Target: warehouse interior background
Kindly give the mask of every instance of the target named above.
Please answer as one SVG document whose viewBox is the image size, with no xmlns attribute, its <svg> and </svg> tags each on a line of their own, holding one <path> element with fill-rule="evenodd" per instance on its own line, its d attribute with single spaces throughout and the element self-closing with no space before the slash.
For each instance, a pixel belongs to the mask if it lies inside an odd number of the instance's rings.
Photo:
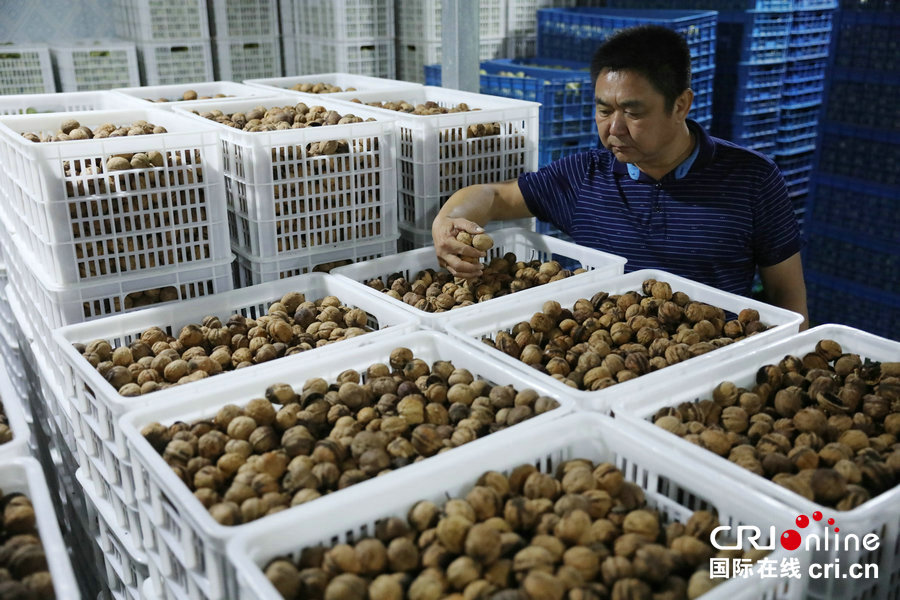
<svg viewBox="0 0 900 600">
<path fill-rule="evenodd" d="M 249 86 L 220 85 L 213 91 L 248 98 L 292 85 L 277 78 L 332 73 L 374 77 L 435 86 L 469 75 L 475 91 L 497 100 L 491 119 L 530 122 L 534 129 L 534 167 L 598 144 L 586 64 L 598 42 L 616 28 L 660 21 L 686 35 L 692 54 L 694 101 L 691 116 L 715 135 L 767 154 L 783 172 L 804 239 L 803 261 L 811 325 L 840 324 L 860 330 L 825 329 L 849 351 L 896 366 L 900 359 L 900 2 L 889 0 L 443 0 L 478 25 L 478 48 L 447 48 L 467 34 L 441 20 L 440 0 L 0 0 L 0 116 L 47 111 L 11 105 L 4 96 L 145 87 L 98 100 L 97 109 L 134 108 L 170 84 L 255 81 Z M 402 196 L 391 207 L 364 208 L 395 223 L 368 225 L 368 242 L 343 238 L 343 221 L 322 226 L 317 240 L 330 251 L 302 253 L 276 225 L 276 244 L 259 233 L 285 215 L 264 211 L 235 218 L 233 206 L 208 209 L 198 227 L 209 231 L 183 245 L 186 256 L 200 248 L 195 268 L 143 297 L 130 277 L 120 285 L 103 273 L 66 268 L 51 238 L 70 233 L 28 210 L 8 214 L 21 229 L 12 241 L 0 234 L 0 252 L 19 243 L 51 248 L 34 261 L 52 265 L 50 275 L 30 273 L 26 262 L 7 264 L 0 288 L 0 349 L 9 379 L 0 373 L 0 397 L 11 411 L 8 390 L 26 400 L 30 452 L 40 460 L 61 529 L 66 557 L 53 556 L 50 568 L 69 559 L 76 583 L 68 597 L 129 599 L 271 597 L 260 572 L 237 569 L 225 551 L 225 534 L 179 504 L 191 493 L 171 486 L 132 449 L 146 414 L 126 412 L 120 394 L 77 352 L 59 354 L 58 343 L 87 342 L 88 332 L 122 341 L 142 322 L 113 314 L 165 298 L 234 298 L 240 287 L 263 284 L 274 294 L 282 277 L 334 268 L 351 279 L 383 278 L 389 289 L 399 267 L 386 259 L 398 252 L 431 246 L 430 222 L 443 198 L 433 189 L 402 197 L 403 183 L 381 189 Z M 871 435 L 858 455 L 893 452 L 891 468 L 866 462 L 854 483 L 885 485 L 887 490 L 848 524 L 897 538 L 898 472 L 897 426 L 876 430 L 871 420 L 897 418 L 896 398 L 889 411 L 872 399 L 853 425 Z M 777 600 L 895 598 L 900 585 L 900 544 L 889 539 L 879 559 L 883 578 L 855 589 L 831 582 L 800 593 L 795 582 L 784 583 Z M 771 341 L 757 358 L 776 363 L 819 338 L 785 336 L 799 324 L 756 303 L 761 312 L 740 322 L 769 320 Z M 26 150 L 4 154 L 0 136 L 0 158 L 14 157 L 16 177 L 0 171 L 0 210 L 21 203 L 28 185 Z M 712 377 L 741 377 L 753 397 L 762 376 L 733 356 L 722 365 L 710 362 Z M 245 540 L 271 551 L 279 522 L 294 536 L 307 535 L 301 526 L 278 520 Z M 581 426 L 572 418 L 566 422 L 581 437 L 592 425 L 619 444 L 641 445 L 600 419 Z M 387 307 L 374 319 L 402 333 L 416 329 L 402 309 Z M 561 424 L 539 425 L 534 453 L 550 450 L 567 429 Z M 308 279 L 315 292 L 363 301 L 366 294 L 340 284 Z M 15 491 L 35 474 L 5 476 L 0 444 L 0 490 Z M 611 275 L 622 274 L 622 263 L 599 254 L 587 255 Z M 269 160 L 269 147 L 249 143 L 241 148 L 248 160 Z M 558 17 L 546 11 L 570 8 L 609 10 L 600 21 L 587 12 Z M 438 313 L 419 312 L 418 329 L 443 329 Z M 547 223 L 514 222 L 563 241 L 568 238 Z M 78 296 L 94 277 L 112 286 L 95 297 Z M 642 397 L 643 422 L 670 408 Z M 200 153 L 218 154 L 218 138 L 207 131 Z M 492 348 L 495 372 L 518 368 Z M 78 329 L 78 323 L 109 315 L 111 325 Z M 695 456 L 686 449 L 684 484 L 689 487 Z M 687 369 L 679 371 L 698 391 L 706 382 Z M 270 182 L 248 184 L 250 205 Z M 360 123 L 372 140 L 385 134 L 375 123 Z M 471 333 L 484 325 L 471 316 L 458 322 Z M 393 496 L 376 485 L 368 489 L 387 505 Z M 816 344 L 810 362 L 814 366 L 830 352 Z M 533 112 L 507 100 L 542 101 Z M 393 167 L 375 162 L 380 176 L 394 178 Z M 524 456 L 527 444 L 512 439 L 510 448 Z M 417 341 L 436 357 L 440 354 L 424 336 Z M 198 175 L 186 157 L 177 167 Z M 652 460 L 639 451 L 625 463 Z M 698 485 L 706 485 L 704 467 L 697 470 Z M 159 318 L 181 318 L 154 307 Z M 756 512 L 736 501 L 736 511 Z M 142 504 L 140 494 L 158 495 Z M 614 401 L 600 403 L 608 413 Z M 401 497 L 413 497 L 414 484 Z"/>
</svg>

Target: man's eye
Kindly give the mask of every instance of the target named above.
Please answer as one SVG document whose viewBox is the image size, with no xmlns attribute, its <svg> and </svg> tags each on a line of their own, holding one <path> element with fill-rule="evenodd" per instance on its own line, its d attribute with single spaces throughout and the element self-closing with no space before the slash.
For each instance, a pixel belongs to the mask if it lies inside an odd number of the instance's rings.
<svg viewBox="0 0 900 600">
<path fill-rule="evenodd" d="M 624 112 L 628 117 L 633 118 L 640 118 L 640 113 L 628 111 Z"/>
<path fill-rule="evenodd" d="M 597 109 L 597 114 L 601 116 L 605 117 L 610 116 L 611 112 L 610 110 L 602 109 Z"/>
</svg>

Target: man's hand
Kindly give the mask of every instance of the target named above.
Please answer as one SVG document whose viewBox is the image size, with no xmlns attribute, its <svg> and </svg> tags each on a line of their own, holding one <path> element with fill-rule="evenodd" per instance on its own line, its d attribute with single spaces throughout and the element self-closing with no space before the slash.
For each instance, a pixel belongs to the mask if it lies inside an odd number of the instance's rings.
<svg viewBox="0 0 900 600">
<path fill-rule="evenodd" d="M 439 265 L 447 269 L 453 276 L 469 279 L 481 276 L 483 268 L 479 260 L 487 254 L 457 240 L 456 236 L 462 230 L 474 235 L 484 232 L 483 228 L 476 223 L 463 218 L 451 218 L 438 216 L 433 222 L 432 231 L 435 249 Z"/>
</svg>

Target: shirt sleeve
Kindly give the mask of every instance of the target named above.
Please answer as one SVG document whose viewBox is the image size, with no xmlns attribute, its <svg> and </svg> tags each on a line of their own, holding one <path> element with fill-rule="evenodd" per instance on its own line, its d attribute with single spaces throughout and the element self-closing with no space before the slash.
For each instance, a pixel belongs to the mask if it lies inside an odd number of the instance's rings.
<svg viewBox="0 0 900 600">
<path fill-rule="evenodd" d="M 522 173 L 518 179 L 518 185 L 528 208 L 538 219 L 551 223 L 566 233 L 570 233 L 577 200 L 579 183 L 583 180 L 591 159 L 591 152 L 581 152 L 555 161 L 535 172 Z"/>
<path fill-rule="evenodd" d="M 755 261 L 759 266 L 765 267 L 777 264 L 797 253 L 802 247 L 798 222 L 789 198 L 786 184 L 780 171 L 773 165 L 770 174 L 762 181 L 759 196 L 753 215 L 754 223 L 752 243 Z"/>
</svg>

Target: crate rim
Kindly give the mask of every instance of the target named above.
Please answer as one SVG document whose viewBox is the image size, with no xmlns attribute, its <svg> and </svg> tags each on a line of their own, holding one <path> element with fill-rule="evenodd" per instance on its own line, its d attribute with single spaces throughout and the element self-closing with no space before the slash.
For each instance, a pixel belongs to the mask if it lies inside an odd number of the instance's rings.
<svg viewBox="0 0 900 600">
<path fill-rule="evenodd" d="M 433 463 L 413 464 L 405 476 L 407 484 L 398 495 L 396 485 L 381 484 L 345 495 L 339 507 L 346 510 L 345 522 L 352 519 L 354 534 L 360 523 L 371 523 L 387 516 L 401 516 L 419 499 L 435 496 L 434 490 L 443 490 L 446 497 L 449 489 L 470 489 L 480 475 L 487 470 L 508 470 L 522 463 L 534 464 L 535 454 L 547 455 L 576 444 L 589 443 L 604 456 L 626 456 L 631 463 L 636 453 L 643 462 L 658 465 L 677 461 L 681 456 L 660 445 L 638 438 L 634 430 L 605 415 L 575 412 L 543 424 L 531 432 L 541 435 L 536 449 L 520 438 L 500 447 L 505 440 L 495 439 L 492 453 L 488 454 L 476 448 L 463 446 L 458 454 L 441 456 Z M 315 533 L 299 532 L 300 543 L 295 535 L 273 535 L 277 532 L 298 532 L 298 522 L 287 515 L 274 515 L 271 521 L 259 524 L 257 528 L 244 530 L 229 540 L 226 549 L 229 559 L 237 568 L 239 583 L 249 583 L 256 592 L 267 592 L 266 597 L 278 598 L 278 594 L 263 574 L 260 562 L 282 555 L 292 555 L 309 544 L 350 533 L 348 526 L 330 522 L 325 507 L 317 507 L 315 513 L 311 510 L 303 522 Z M 699 488 L 703 499 L 715 506 L 737 502 L 740 512 L 754 511 L 754 520 L 761 518 L 764 505 L 779 523 L 789 525 L 792 519 L 789 507 L 753 491 L 744 491 L 722 500 L 721 481 L 690 464 L 680 463 L 674 479 L 680 483 L 688 480 L 693 493 Z M 741 591 L 739 578 L 724 582 L 706 595 L 710 600 L 759 598 L 753 589 Z M 665 504 L 664 495 L 651 488 L 651 505 Z M 439 470 L 450 474 L 437 484 L 434 479 Z M 428 494 L 422 492 L 422 480 L 427 481 Z M 598 428 L 605 434 L 601 437 L 591 437 Z M 268 549 L 260 550 L 269 540 L 275 541 Z M 638 482 L 643 490 L 653 484 Z M 510 445 L 516 458 L 508 457 Z M 242 576 L 249 577 L 251 581 L 240 581 Z M 629 482 L 633 479 L 623 472 Z"/>
<path fill-rule="evenodd" d="M 149 466 L 168 494 L 177 501 L 186 518 L 208 538 L 229 539 L 239 532 L 252 528 L 257 521 L 228 527 L 217 523 L 183 482 L 143 437 L 140 432 L 143 425 L 150 422 L 179 418 L 193 418 L 186 415 L 211 414 L 227 402 L 222 399 L 228 390 L 211 388 L 201 396 L 157 406 L 150 406 L 130 411 L 121 416 L 118 421 L 130 451 L 141 457 L 132 459 L 144 468 Z M 518 424 L 474 440 L 460 447 L 474 446 L 481 448 L 485 439 L 504 434 L 516 436 L 532 429 L 542 422 L 555 420 L 574 411 L 574 405 L 569 398 L 550 392 L 549 387 L 526 374 L 505 370 L 496 364 L 480 362 L 482 357 L 441 332 L 420 329 L 410 332 L 398 333 L 362 347 L 349 350 L 341 356 L 342 365 L 337 364 L 332 356 L 323 356 L 303 362 L 295 354 L 292 361 L 298 364 L 289 377 L 294 380 L 322 376 L 315 374 L 325 371 L 340 371 L 375 354 L 386 356 L 394 348 L 400 345 L 430 344 L 434 347 L 449 348 L 466 356 L 466 361 L 477 361 L 483 366 L 470 368 L 474 375 L 480 376 L 487 371 L 489 378 L 511 380 L 519 387 L 530 387 L 542 395 L 548 395 L 559 401 L 559 407 Z M 277 372 L 270 364 L 268 369 L 259 369 L 252 379 L 246 377 L 243 384 L 236 392 L 243 395 L 243 388 L 255 388 L 277 379 Z M 315 500 L 287 510 L 301 517 L 308 507 L 316 504 Z M 371 478 L 353 486 L 327 494 L 316 500 L 326 499 L 337 493 L 383 478 Z M 246 401 L 254 396 L 246 395 L 240 398 Z M 385 477 L 392 479 L 390 472 Z M 146 504 L 147 500 L 138 500 Z"/>
<path fill-rule="evenodd" d="M 639 21 L 651 21 L 680 22 L 711 18 L 715 20 L 719 13 L 714 10 L 692 9 L 645 9 L 623 8 L 589 7 L 558 8 L 543 8 L 538 10 L 538 14 L 545 12 L 549 14 L 569 13 L 597 17 L 614 17 L 622 19 L 631 19 Z"/>
<path fill-rule="evenodd" d="M 264 94 L 259 93 L 257 88 L 239 82 L 223 80 L 215 81 L 201 81 L 173 84 L 137 86 L 114 88 L 108 91 L 119 96 L 124 96 L 140 102 L 142 106 L 152 106 L 156 107 L 169 106 L 181 103 L 193 103 L 229 100 L 236 98 L 212 98 L 205 100 L 176 100 L 165 103 L 158 103 L 145 100 L 141 93 L 145 90 L 150 90 L 162 92 L 173 91 L 184 91 L 190 89 L 195 91 L 202 92 L 206 89 L 222 87 L 226 92 L 230 88 L 248 92 L 246 97 L 263 97 Z"/>
</svg>

